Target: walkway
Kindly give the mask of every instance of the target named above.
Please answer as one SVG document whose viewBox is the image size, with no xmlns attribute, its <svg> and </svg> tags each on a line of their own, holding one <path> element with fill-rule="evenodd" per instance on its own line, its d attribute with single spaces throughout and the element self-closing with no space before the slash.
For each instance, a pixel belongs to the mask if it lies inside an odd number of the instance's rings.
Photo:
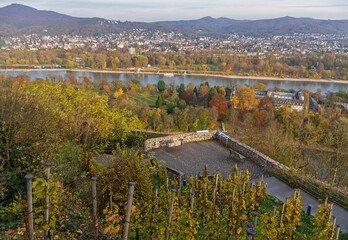
<svg viewBox="0 0 348 240">
<path fill-rule="evenodd" d="M 238 161 L 229 157 L 229 150 L 217 141 L 203 141 L 201 142 L 197 142 L 187 143 L 181 146 L 166 148 L 155 149 L 155 156 L 158 161 L 164 160 L 166 165 L 171 168 L 173 168 L 183 172 L 188 176 L 192 174 L 195 176 L 200 173 L 202 174 L 205 165 L 207 165 L 209 174 L 213 175 L 218 172 L 222 174 L 226 178 L 231 172 L 232 168 L 236 163 L 239 170 L 249 170 L 251 179 L 258 179 L 262 174 L 261 167 L 257 165 L 252 161 L 247 159 L 244 161 Z"/>
<path fill-rule="evenodd" d="M 295 190 L 283 182 L 274 177 L 270 177 L 263 179 L 267 184 L 267 193 L 277 198 L 282 201 L 289 197 L 293 194 Z M 333 214 L 336 218 L 337 225 L 341 227 L 342 232 L 348 233 L 348 211 L 343 208 L 339 206 L 334 204 L 333 209 Z M 312 215 L 318 211 L 318 205 L 321 203 L 313 197 L 307 193 L 301 190 L 300 194 L 303 199 L 303 211 L 307 212 L 307 208 L 309 204 L 313 204 Z"/>
</svg>

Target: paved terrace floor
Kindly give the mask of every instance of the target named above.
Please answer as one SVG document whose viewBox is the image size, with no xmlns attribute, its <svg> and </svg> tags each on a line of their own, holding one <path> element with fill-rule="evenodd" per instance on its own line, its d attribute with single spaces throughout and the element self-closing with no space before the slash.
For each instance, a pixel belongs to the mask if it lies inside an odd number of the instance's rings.
<svg viewBox="0 0 348 240">
<path fill-rule="evenodd" d="M 229 157 L 229 149 L 223 146 L 218 141 L 205 141 L 199 142 L 187 143 L 181 146 L 166 148 L 154 149 L 157 160 L 164 160 L 167 166 L 183 172 L 188 176 L 192 175 L 196 176 L 197 174 L 202 173 L 205 165 L 207 165 L 209 174 L 211 175 L 220 172 L 224 177 L 228 177 L 233 166 L 237 163 L 239 170 L 249 170 L 252 179 L 258 178 L 262 175 L 261 167 L 255 164 L 255 163 L 248 159 L 242 162 L 233 159 Z"/>
<path fill-rule="evenodd" d="M 250 160 L 246 159 L 244 162 L 240 162 L 229 157 L 229 150 L 218 142 L 216 141 L 205 141 L 203 142 L 187 143 L 181 146 L 169 148 L 162 148 L 154 150 L 156 158 L 159 160 L 164 160 L 167 166 L 183 172 L 188 176 L 191 174 L 196 175 L 203 172 L 204 165 L 208 166 L 209 175 L 219 172 L 227 178 L 230 173 L 232 168 L 236 163 L 240 170 L 248 170 L 251 174 L 251 179 L 254 181 L 260 177 L 262 173 L 261 168 Z M 288 185 L 274 177 L 264 178 L 267 185 L 267 191 L 268 193 L 283 201 L 293 194 L 294 190 Z M 340 225 L 342 231 L 346 233 L 348 232 L 348 211 L 334 204 L 333 214 L 337 219 L 337 224 Z M 308 204 L 313 204 L 312 214 L 317 212 L 320 202 L 302 190 L 301 195 L 303 199 L 303 210 L 306 211 Z"/>
</svg>

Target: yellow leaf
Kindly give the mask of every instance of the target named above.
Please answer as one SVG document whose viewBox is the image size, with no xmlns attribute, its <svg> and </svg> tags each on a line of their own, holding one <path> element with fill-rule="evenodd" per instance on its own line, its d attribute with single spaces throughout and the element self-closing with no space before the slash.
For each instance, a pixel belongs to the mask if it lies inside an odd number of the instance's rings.
<svg viewBox="0 0 348 240">
<path fill-rule="evenodd" d="M 110 225 L 109 227 L 108 227 L 104 229 L 104 233 L 107 234 L 109 231 L 110 233 L 111 227 Z"/>
<path fill-rule="evenodd" d="M 83 234 L 81 233 L 83 233 L 80 229 L 76 231 L 78 232 L 77 233 Z"/>
<path fill-rule="evenodd" d="M 116 214 L 113 215 L 112 215 L 106 220 L 108 221 L 112 221 L 114 218 L 115 220 Z"/>
<path fill-rule="evenodd" d="M 239 235 L 241 233 L 242 229 L 242 227 L 239 227 L 237 230 L 237 234 Z"/>
<path fill-rule="evenodd" d="M 131 214 L 132 214 L 136 211 L 136 207 L 133 205 L 132 204 L 131 210 Z"/>
</svg>

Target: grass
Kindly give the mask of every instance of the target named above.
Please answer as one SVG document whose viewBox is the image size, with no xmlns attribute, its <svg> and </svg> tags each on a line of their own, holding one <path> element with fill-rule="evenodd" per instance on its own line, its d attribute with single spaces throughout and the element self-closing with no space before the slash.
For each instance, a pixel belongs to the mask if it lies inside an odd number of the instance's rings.
<svg viewBox="0 0 348 240">
<path fill-rule="evenodd" d="M 142 94 L 138 94 L 138 95 L 134 97 L 129 97 L 137 103 L 141 103 L 146 102 L 150 107 L 154 107 L 156 106 L 157 96 L 158 95 L 146 96 Z"/>
</svg>

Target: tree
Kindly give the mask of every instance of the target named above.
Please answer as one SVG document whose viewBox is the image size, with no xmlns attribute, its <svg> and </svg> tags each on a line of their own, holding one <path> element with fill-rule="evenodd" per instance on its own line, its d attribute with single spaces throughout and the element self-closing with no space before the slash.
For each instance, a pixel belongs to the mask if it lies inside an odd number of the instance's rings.
<svg viewBox="0 0 348 240">
<path fill-rule="evenodd" d="M 236 94 L 237 100 L 238 100 L 237 107 L 242 111 L 248 111 L 252 109 L 257 106 L 258 106 L 259 102 L 259 101 L 256 97 L 254 90 L 251 89 L 245 86 L 244 86 L 238 90 Z"/>
<path fill-rule="evenodd" d="M 274 110 L 274 103 L 273 98 L 269 97 L 270 96 L 267 96 L 263 97 L 260 101 L 260 102 L 258 106 L 260 110 L 263 110 L 270 111 Z"/>
<path fill-rule="evenodd" d="M 184 83 L 181 83 L 179 88 L 178 91 L 179 95 L 185 91 L 185 87 Z"/>
<path fill-rule="evenodd" d="M 162 94 L 160 94 L 157 99 L 156 103 L 156 107 L 158 108 L 163 105 L 165 104 L 164 95 Z"/>
<path fill-rule="evenodd" d="M 226 100 L 224 96 L 225 95 L 219 94 L 218 95 L 214 95 L 209 103 L 209 107 L 214 108 L 218 111 L 218 114 L 220 118 L 227 113 L 228 109 L 228 105 Z"/>
<path fill-rule="evenodd" d="M 209 90 L 208 86 L 202 84 L 199 89 L 198 98 L 200 104 L 203 104 L 204 108 L 205 107 L 207 106 L 207 102 L 208 98 Z"/>
<path fill-rule="evenodd" d="M 190 83 L 186 91 L 185 91 L 179 96 L 181 100 L 182 99 L 185 100 L 187 104 L 191 104 L 193 103 L 194 91 L 193 84 Z"/>
<path fill-rule="evenodd" d="M 211 88 L 210 88 L 208 96 L 208 100 L 210 103 L 210 101 L 213 97 L 214 96 L 218 94 L 218 93 L 215 87 Z"/>
<path fill-rule="evenodd" d="M 258 83 L 254 84 L 252 88 L 256 90 L 264 90 L 268 87 L 264 84 L 262 83 Z"/>
<path fill-rule="evenodd" d="M 82 80 L 82 84 L 85 86 L 89 86 L 92 82 L 90 78 L 89 77 L 84 75 L 85 76 L 81 76 Z"/>
<path fill-rule="evenodd" d="M 165 84 L 164 80 L 159 80 L 157 86 L 157 87 L 159 91 L 159 92 L 163 92 L 166 88 L 166 84 Z"/>
</svg>

